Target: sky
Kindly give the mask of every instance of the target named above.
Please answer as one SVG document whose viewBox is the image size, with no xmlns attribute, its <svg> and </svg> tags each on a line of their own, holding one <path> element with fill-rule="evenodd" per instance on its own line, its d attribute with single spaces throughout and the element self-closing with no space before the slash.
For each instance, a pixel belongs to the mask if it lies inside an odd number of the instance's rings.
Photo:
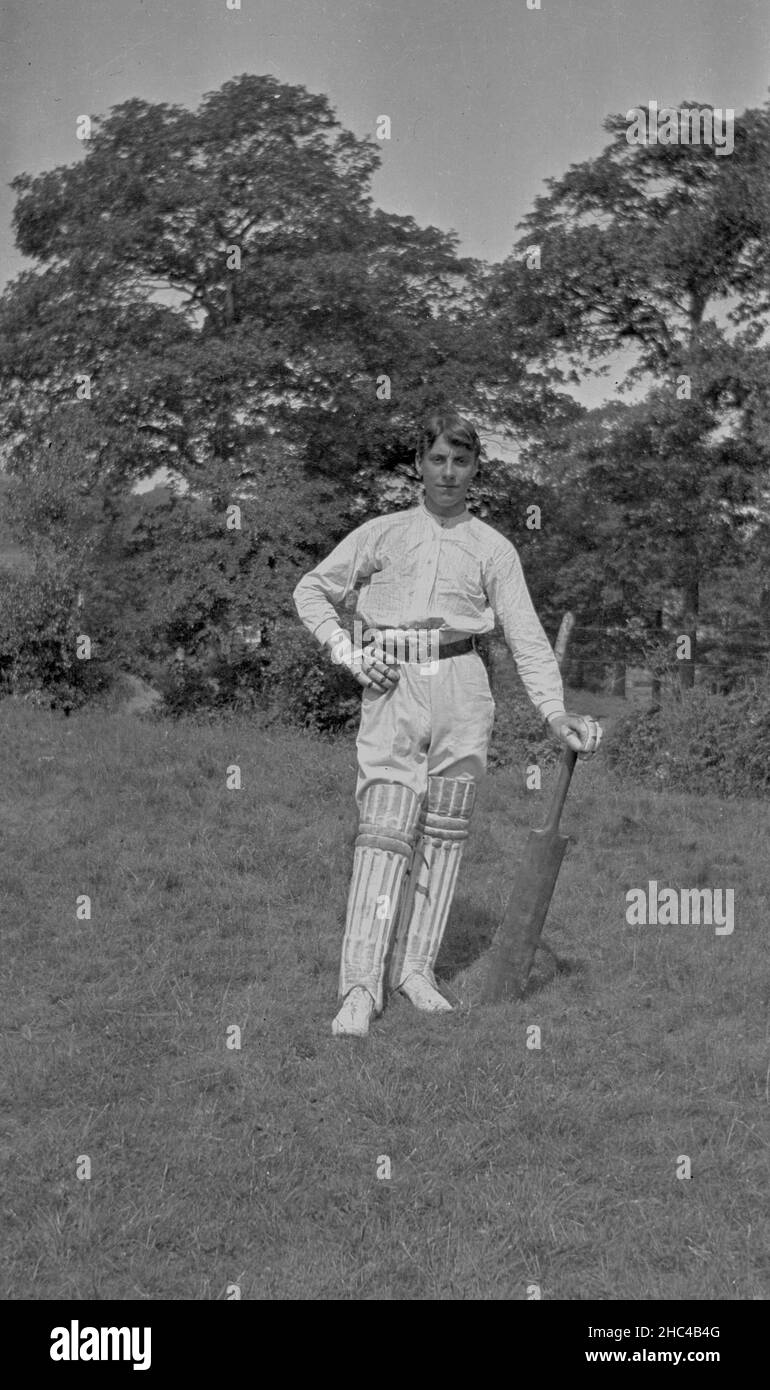
<svg viewBox="0 0 770 1390">
<path fill-rule="evenodd" d="M 378 115 L 391 119 L 391 140 L 381 141 L 382 163 L 373 183 L 374 200 L 385 209 L 458 233 L 461 252 L 493 261 L 506 257 L 516 238 L 516 225 L 542 190 L 544 180 L 599 152 L 606 142 L 603 118 L 655 100 L 662 106 L 688 99 L 740 111 L 766 102 L 770 83 L 770 0 L 541 0 L 537 10 L 523 0 L 240 0 L 241 10 L 229 9 L 226 0 L 0 0 L 0 286 L 27 264 L 13 247 L 11 178 L 19 171 L 40 172 L 84 156 L 75 132 L 78 115 L 100 113 L 133 96 L 195 108 L 203 95 L 243 72 L 264 73 L 327 95 L 342 124 L 359 135 L 375 136 Z"/>
</svg>

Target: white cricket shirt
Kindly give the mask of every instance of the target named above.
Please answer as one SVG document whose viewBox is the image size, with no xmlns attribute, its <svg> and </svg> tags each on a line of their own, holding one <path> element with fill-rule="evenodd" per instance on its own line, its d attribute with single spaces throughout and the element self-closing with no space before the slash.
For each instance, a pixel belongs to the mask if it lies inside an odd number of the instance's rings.
<svg viewBox="0 0 770 1390">
<path fill-rule="evenodd" d="M 533 605 L 516 548 L 497 531 L 468 512 L 444 519 L 437 518 L 422 501 L 418 506 L 369 520 L 346 536 L 325 559 L 301 579 L 292 594 L 301 622 L 324 644 L 341 628 L 334 605 L 340 608 L 358 590 L 355 614 L 366 627 L 406 629 L 438 628 L 446 642 L 491 631 L 498 620 L 528 696 L 543 718 L 564 712 L 563 687 L 555 656 Z"/>
</svg>

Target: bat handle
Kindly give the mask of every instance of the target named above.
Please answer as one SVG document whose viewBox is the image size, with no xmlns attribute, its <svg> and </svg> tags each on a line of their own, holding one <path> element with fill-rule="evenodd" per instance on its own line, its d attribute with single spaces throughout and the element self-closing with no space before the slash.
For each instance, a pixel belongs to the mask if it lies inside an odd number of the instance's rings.
<svg viewBox="0 0 770 1390">
<path fill-rule="evenodd" d="M 574 749 L 566 748 L 562 755 L 557 779 L 549 809 L 548 817 L 543 827 L 544 831 L 555 831 L 558 827 L 577 759 L 577 754 Z"/>
</svg>

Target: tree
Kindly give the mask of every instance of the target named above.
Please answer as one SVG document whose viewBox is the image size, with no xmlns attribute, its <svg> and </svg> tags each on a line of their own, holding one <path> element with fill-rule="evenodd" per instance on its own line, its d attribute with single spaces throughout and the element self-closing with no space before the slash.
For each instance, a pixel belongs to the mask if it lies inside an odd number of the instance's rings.
<svg viewBox="0 0 770 1390">
<path fill-rule="evenodd" d="M 95 121 L 81 162 L 14 181 L 16 244 L 38 267 L 17 277 L 0 301 L 0 419 L 17 488 L 14 513 L 19 533 L 39 549 L 68 555 L 106 650 L 148 660 L 156 649 L 181 640 L 194 644 L 257 613 L 270 624 L 286 616 L 295 579 L 352 524 L 384 506 L 382 481 L 402 478 L 412 457 L 411 426 L 426 407 L 447 404 L 527 430 L 554 401 L 547 381 L 477 328 L 487 285 L 485 267 L 457 255 L 456 237 L 374 208 L 368 187 L 379 158 L 377 145 L 341 129 L 325 97 L 263 77 L 243 75 L 206 96 L 197 112 L 131 99 Z M 188 495 L 138 501 L 131 490 L 163 467 Z M 244 503 L 244 530 L 224 531 L 225 507 Z"/>
<path fill-rule="evenodd" d="M 601 667 L 630 661 L 681 675 L 684 663 L 677 659 L 677 639 L 685 634 L 671 597 L 695 578 L 705 591 L 700 613 L 703 624 L 714 624 L 719 606 L 720 579 L 759 562 L 768 531 L 758 521 L 752 455 L 733 437 L 705 438 L 699 409 L 693 406 L 692 417 L 664 392 L 655 392 L 636 406 L 613 404 L 589 412 L 552 435 L 537 450 L 537 463 L 547 476 L 559 478 L 558 486 L 543 487 L 542 530 L 531 533 L 538 573 L 547 578 L 548 598 L 557 610 L 572 606 L 581 617 L 572 642 L 573 660 Z M 750 601 L 759 596 L 746 585 L 738 590 L 733 579 L 732 591 Z M 719 662 L 713 643 L 701 653 L 706 662 Z M 692 487 L 694 471 L 701 485 Z"/>
<path fill-rule="evenodd" d="M 761 513 L 768 462 L 768 352 L 761 342 L 767 323 L 770 252 L 770 107 L 745 112 L 735 123 L 733 155 L 725 159 L 707 145 L 629 144 L 625 117 L 612 116 L 604 123 L 612 138 L 600 156 L 573 167 L 537 200 L 515 254 L 500 266 L 489 284 L 488 308 L 494 329 L 516 354 L 530 354 L 554 380 L 578 380 L 588 371 L 605 370 L 608 355 L 632 344 L 638 353 L 625 384 L 652 377 L 653 387 L 646 414 L 628 416 L 630 456 L 618 456 L 608 474 L 607 448 L 592 487 L 601 479 L 610 503 L 599 525 L 610 557 L 614 550 L 629 561 L 623 472 L 630 472 L 631 531 L 638 547 L 640 523 L 647 584 L 657 568 L 660 588 L 680 592 L 679 630 L 689 635 L 695 653 L 703 580 L 718 556 L 734 562 L 746 519 Z M 563 433 L 550 457 L 553 479 L 559 483 L 563 508 L 571 507 L 565 488 L 576 485 L 565 449 L 589 443 L 582 424 L 582 443 Z M 620 441 L 616 422 L 610 426 L 610 453 Z M 693 662 L 681 667 L 685 684 L 693 679 Z M 608 428 L 608 416 L 599 414 L 596 425 Z M 648 489 L 647 500 L 636 489 L 641 480 Z"/>
<path fill-rule="evenodd" d="M 368 186 L 380 155 L 374 143 L 341 130 L 325 98 L 265 77 L 242 76 L 205 98 L 198 112 L 132 99 L 95 122 L 84 160 L 72 166 L 13 180 L 19 197 L 14 216 L 17 245 L 42 268 L 21 274 L 6 292 L 0 310 L 4 347 L 0 352 L 4 423 L 16 440 L 15 461 L 38 446 L 53 408 L 75 399 L 75 377 L 89 376 L 90 403 L 107 442 L 100 466 L 123 484 L 168 466 L 194 486 L 204 486 L 212 460 L 238 460 L 245 448 L 275 433 L 298 446 L 305 464 L 342 477 L 393 447 L 411 411 L 429 389 L 443 398 L 472 397 L 479 370 L 468 341 L 477 268 L 456 256 L 456 238 L 372 208 Z M 377 378 L 389 376 L 392 406 L 377 401 Z"/>
</svg>

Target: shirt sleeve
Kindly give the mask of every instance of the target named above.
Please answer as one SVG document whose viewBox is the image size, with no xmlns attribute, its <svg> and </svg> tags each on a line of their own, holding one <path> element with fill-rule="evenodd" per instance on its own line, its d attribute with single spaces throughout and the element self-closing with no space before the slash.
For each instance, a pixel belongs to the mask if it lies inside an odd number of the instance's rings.
<svg viewBox="0 0 770 1390">
<path fill-rule="evenodd" d="M 367 522 L 344 538 L 326 558 L 300 580 L 293 592 L 293 600 L 301 621 L 322 645 L 342 629 L 334 606 L 341 607 L 352 591 L 375 570 L 375 554 L 376 532 L 372 522 Z"/>
<path fill-rule="evenodd" d="M 565 712 L 562 680 L 554 653 L 534 608 L 517 551 L 513 545 L 508 544 L 494 552 L 485 565 L 485 585 L 490 605 L 501 627 L 528 696 L 544 719 Z"/>
</svg>

